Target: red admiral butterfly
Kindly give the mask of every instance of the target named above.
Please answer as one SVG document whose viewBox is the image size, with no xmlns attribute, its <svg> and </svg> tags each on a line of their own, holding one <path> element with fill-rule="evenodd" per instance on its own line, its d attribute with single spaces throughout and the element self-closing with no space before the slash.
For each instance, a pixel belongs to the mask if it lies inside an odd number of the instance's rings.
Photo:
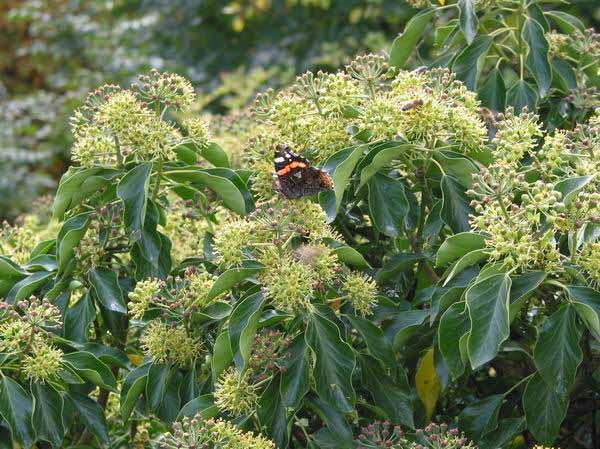
<svg viewBox="0 0 600 449">
<path fill-rule="evenodd" d="M 322 191 L 333 189 L 333 184 L 329 175 L 323 170 L 313 167 L 308 160 L 295 153 L 287 145 L 278 145 L 275 150 L 275 169 L 274 178 L 276 183 L 274 190 L 280 193 L 287 198 L 298 198 L 318 193 Z"/>
</svg>

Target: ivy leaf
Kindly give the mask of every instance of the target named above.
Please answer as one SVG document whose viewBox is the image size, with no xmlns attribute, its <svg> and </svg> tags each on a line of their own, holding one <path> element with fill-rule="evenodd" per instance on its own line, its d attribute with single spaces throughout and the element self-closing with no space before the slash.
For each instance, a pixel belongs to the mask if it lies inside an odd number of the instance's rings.
<svg viewBox="0 0 600 449">
<path fill-rule="evenodd" d="M 376 405 L 384 410 L 393 424 L 402 424 L 412 428 L 414 427 L 413 411 L 410 395 L 410 390 L 406 388 L 386 373 L 381 367 L 377 360 L 367 355 L 361 355 L 360 358 L 362 370 L 362 381 L 364 385 L 371 394 Z"/>
<path fill-rule="evenodd" d="M 277 447 L 283 448 L 287 446 L 289 438 L 288 429 L 288 420 L 286 412 L 286 408 L 283 403 L 280 394 L 280 386 L 281 378 L 275 378 L 268 386 L 262 395 L 259 401 L 259 405 L 258 414 L 261 424 L 266 426 L 267 435 L 276 443 Z"/>
<path fill-rule="evenodd" d="M 459 258 L 472 251 L 486 247 L 485 246 L 485 238 L 483 235 L 471 232 L 463 232 L 448 237 L 441 245 L 436 256 L 436 266 L 438 267 L 442 266 Z"/>
<path fill-rule="evenodd" d="M 403 33 L 393 41 L 390 53 L 389 65 L 398 68 L 403 68 L 411 54 L 414 51 L 419 40 L 427 28 L 429 23 L 433 17 L 435 9 L 429 8 L 421 11 L 411 18 L 406 25 Z"/>
<path fill-rule="evenodd" d="M 369 188 L 369 208 L 371 217 L 376 228 L 385 235 L 392 237 L 398 237 L 403 232 L 405 219 L 409 210 L 409 204 L 405 194 L 404 186 L 400 181 L 380 173 L 376 173 L 370 180 L 368 184 Z"/>
<path fill-rule="evenodd" d="M 31 425 L 32 410 L 33 408 L 32 400 L 28 393 L 16 382 L 10 378 L 0 374 L 0 415 L 9 427 L 12 439 L 27 448 L 31 447 L 35 440 L 35 432 Z"/>
<path fill-rule="evenodd" d="M 434 348 L 430 348 L 424 355 L 418 363 L 415 378 L 415 382 L 417 393 L 425 407 L 425 412 L 427 421 L 430 420 L 436 407 L 437 401 L 441 392 L 441 382 L 435 367 L 434 354 Z"/>
<path fill-rule="evenodd" d="M 89 214 L 85 213 L 86 214 L 80 214 L 70 218 L 64 223 L 57 237 L 56 244 L 56 252 L 59 263 L 58 274 L 63 273 L 67 267 L 69 263 L 73 261 L 74 253 L 74 249 L 79 243 L 85 234 L 89 223 Z"/>
<path fill-rule="evenodd" d="M 459 0 L 458 4 L 459 10 L 459 21 L 461 30 L 464 35 L 466 40 L 469 45 L 473 42 L 477 33 L 478 25 L 478 19 L 476 13 L 475 4 L 475 0 Z"/>
<path fill-rule="evenodd" d="M 567 395 L 557 393 L 554 387 L 546 383 L 543 379 L 540 374 L 536 373 L 528 382 L 524 392 L 522 401 L 527 423 L 528 430 L 532 433 L 535 438 L 546 446 L 552 446 L 560 430 L 560 426 L 566 415 L 569 402 Z"/>
<path fill-rule="evenodd" d="M 63 417 L 64 399 L 51 384 L 43 384 L 32 381 L 31 390 L 33 397 L 33 407 L 32 424 L 36 431 L 37 438 L 48 442 L 55 447 L 59 447 L 63 439 L 65 433 L 65 429 L 63 425 Z"/>
<path fill-rule="evenodd" d="M 132 241 L 137 241 L 141 236 L 141 231 L 144 225 L 148 195 L 149 186 L 152 167 L 151 163 L 143 163 L 130 170 L 121 180 L 117 186 L 117 196 L 123 201 L 124 209 L 124 223 L 126 228 L 131 234 Z"/>
<path fill-rule="evenodd" d="M 532 88 L 530 84 L 523 80 L 517 80 L 510 88 L 507 93 L 507 104 L 514 107 L 515 112 L 519 114 L 526 106 L 529 111 L 535 111 L 538 100 L 538 93 Z"/>
<path fill-rule="evenodd" d="M 211 362 L 211 369 L 213 382 L 215 382 L 224 370 L 230 365 L 233 358 L 233 353 L 231 348 L 229 331 L 225 330 L 218 335 L 213 347 L 213 354 Z"/>
<path fill-rule="evenodd" d="M 94 289 L 96 296 L 102 305 L 107 309 L 111 311 L 126 314 L 127 310 L 123 297 L 123 293 L 119 285 L 117 273 L 107 269 L 99 267 L 90 271 L 89 276 L 90 283 Z"/>
<path fill-rule="evenodd" d="M 448 367 L 453 378 L 456 379 L 463 374 L 466 360 L 463 360 L 462 354 L 460 348 L 460 341 L 461 337 L 469 332 L 470 328 L 470 321 L 467 309 L 465 303 L 456 303 L 451 305 L 441 317 L 438 329 L 438 344 L 442 355 Z"/>
<path fill-rule="evenodd" d="M 152 363 L 147 363 L 129 372 L 126 377 L 123 384 L 120 395 L 120 411 L 123 422 L 127 422 L 140 396 L 145 392 L 147 383 L 147 377 L 151 364 Z"/>
<path fill-rule="evenodd" d="M 286 407 L 295 410 L 300 404 L 305 395 L 307 394 L 310 388 L 310 379 L 309 364 L 307 354 L 308 347 L 303 335 L 299 335 L 294 340 L 288 349 L 290 356 L 284 363 L 285 371 L 281 376 L 280 393 L 282 404 Z"/>
<path fill-rule="evenodd" d="M 218 408 L 214 403 L 214 399 L 212 394 L 206 394 L 191 400 L 182 407 L 177 418 L 177 421 L 186 416 L 192 418 L 198 413 L 205 419 L 213 418 L 218 416 L 220 412 Z"/>
<path fill-rule="evenodd" d="M 257 328 L 265 301 L 263 294 L 259 292 L 245 298 L 237 305 L 232 312 L 229 321 L 229 333 L 231 348 L 236 366 L 240 372 L 244 371 L 248 362 Z"/>
<path fill-rule="evenodd" d="M 367 319 L 356 316 L 346 315 L 346 317 L 350 323 L 359 333 L 366 344 L 368 349 L 372 356 L 378 359 L 382 362 L 389 368 L 394 370 L 396 365 L 396 360 L 391 345 L 385 336 L 381 328 L 371 321 Z"/>
<path fill-rule="evenodd" d="M 154 411 L 158 410 L 166 396 L 170 380 L 175 370 L 170 365 L 164 364 L 153 363 L 149 368 L 147 376 L 147 379 L 145 391 L 149 407 Z"/>
<path fill-rule="evenodd" d="M 469 214 L 474 213 L 464 192 L 465 190 L 455 178 L 448 175 L 443 175 L 441 182 L 441 187 L 443 196 L 443 200 L 441 214 L 441 218 L 445 224 L 449 226 L 455 233 L 470 231 L 469 220 Z"/>
<path fill-rule="evenodd" d="M 259 273 L 264 267 L 263 265 L 255 261 L 246 261 L 242 267 L 229 269 L 220 275 L 207 295 L 207 300 L 210 300 L 231 289 L 235 285 L 246 279 L 247 279 Z"/>
<path fill-rule="evenodd" d="M 539 374 L 545 382 L 559 394 L 566 394 L 574 384 L 577 368 L 583 359 L 583 352 L 578 344 L 583 332 L 577 321 L 577 316 L 574 306 L 564 303 L 558 310 L 545 320 L 540 329 L 534 352 L 534 361 Z"/>
<path fill-rule="evenodd" d="M 356 191 L 360 190 L 378 171 L 409 150 L 415 148 L 415 145 L 411 144 L 400 144 L 385 148 L 382 149 L 376 153 L 368 164 L 364 166 L 360 172 L 360 181 Z"/>
<path fill-rule="evenodd" d="M 76 371 L 78 375 L 87 380 L 93 384 L 110 391 L 117 393 L 116 380 L 112 372 L 106 364 L 105 364 L 92 354 L 84 351 L 78 351 L 63 355 L 64 362 L 71 366 Z"/>
<path fill-rule="evenodd" d="M 506 105 L 506 86 L 501 71 L 497 69 L 493 69 L 488 76 L 478 91 L 482 102 L 486 106 L 491 110 L 495 112 L 503 112 Z"/>
<path fill-rule="evenodd" d="M 89 296 L 89 292 L 84 295 L 75 304 L 68 307 L 65 312 L 64 315 L 63 335 L 66 339 L 78 342 L 83 342 L 87 341 L 89 327 L 93 321 L 96 315 L 95 307 Z"/>
<path fill-rule="evenodd" d="M 511 277 L 510 307 L 509 308 L 510 322 L 512 322 L 520 310 L 525 301 L 541 284 L 545 279 L 547 275 L 545 272 L 539 271 L 531 271 L 518 276 Z"/>
<path fill-rule="evenodd" d="M 544 30 L 542 26 L 535 20 L 531 18 L 527 18 L 523 27 L 522 35 L 529 48 L 526 60 L 526 64 L 533 74 L 538 86 L 540 96 L 544 97 L 549 90 L 552 80 L 552 72 L 548 57 L 549 45 L 545 37 Z"/>
<path fill-rule="evenodd" d="M 480 59 L 486 55 L 492 45 L 493 39 L 491 36 L 481 36 L 477 37 L 470 45 L 463 49 L 454 62 L 452 68 L 458 79 L 464 81 L 468 89 L 474 91 L 477 83 L 478 71 L 478 63 Z M 466 0 L 469 4 L 471 0 Z"/>
<path fill-rule="evenodd" d="M 518 418 L 508 418 L 500 421 L 497 429 L 485 435 L 483 439 L 479 440 L 479 447 L 482 449 L 493 449 L 509 447 L 508 444 L 514 436 L 524 431 L 526 427 L 526 422 L 524 417 L 520 417 Z"/>
<path fill-rule="evenodd" d="M 494 358 L 498 353 L 501 343 L 507 339 L 509 335 L 509 297 L 511 285 L 511 278 L 506 274 L 498 274 L 480 280 L 469 288 L 466 293 L 466 301 L 471 322 L 471 328 L 467 343 L 468 355 L 473 369 L 480 367 Z"/>
<path fill-rule="evenodd" d="M 352 385 L 352 374 L 355 368 L 356 362 L 355 354 L 350 345 L 341 339 L 338 327 L 321 313 L 321 308 L 317 305 L 315 312 L 311 314 L 306 333 L 306 341 L 315 355 L 316 359 L 313 371 L 315 382 L 315 387 L 319 397 L 331 407 L 341 412 L 349 413 L 353 410 L 356 399 L 356 394 Z"/>
<path fill-rule="evenodd" d="M 466 407 L 459 416 L 459 427 L 471 438 L 476 441 L 480 440 L 483 436 L 494 430 L 498 427 L 498 415 L 504 399 L 504 394 L 499 394 L 484 398 Z"/>
<path fill-rule="evenodd" d="M 592 288 L 579 286 L 569 285 L 567 288 L 573 300 L 573 304 L 577 312 L 592 334 L 596 339 L 600 340 L 600 293 Z"/>
<path fill-rule="evenodd" d="M 75 407 L 79 414 L 79 418 L 88 430 L 98 438 L 101 444 L 108 444 L 110 439 L 109 437 L 108 428 L 102 407 L 98 403 L 86 396 L 75 392 L 71 392 L 67 396 Z"/>
</svg>

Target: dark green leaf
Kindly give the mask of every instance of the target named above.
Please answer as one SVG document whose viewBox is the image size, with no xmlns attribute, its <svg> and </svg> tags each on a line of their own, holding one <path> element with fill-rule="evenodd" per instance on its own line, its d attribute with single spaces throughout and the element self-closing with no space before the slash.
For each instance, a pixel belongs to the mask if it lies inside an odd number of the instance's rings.
<svg viewBox="0 0 600 449">
<path fill-rule="evenodd" d="M 281 401 L 284 406 L 295 410 L 300 404 L 304 397 L 310 389 L 309 364 L 307 353 L 308 346 L 303 335 L 298 335 L 287 350 L 291 355 L 285 362 L 285 371 L 281 377 L 280 391 Z"/>
<path fill-rule="evenodd" d="M 495 431 L 488 433 L 484 438 L 479 441 L 479 447 L 482 449 L 495 449 L 507 447 L 509 442 L 513 439 L 515 435 L 524 431 L 526 427 L 526 422 L 524 417 L 520 417 L 518 418 L 508 418 L 500 421 L 498 427 Z"/>
<path fill-rule="evenodd" d="M 78 375 L 92 383 L 105 389 L 116 393 L 118 391 L 116 387 L 116 380 L 111 370 L 101 361 L 91 353 L 83 351 L 78 351 L 63 355 L 63 361 L 71 366 L 76 371 Z"/>
<path fill-rule="evenodd" d="M 153 410 L 157 410 L 160 406 L 167 393 L 169 382 L 174 372 L 174 371 L 170 365 L 153 363 L 150 367 L 147 375 L 146 390 L 146 399 L 150 408 Z"/>
<path fill-rule="evenodd" d="M 536 80 L 538 87 L 540 96 L 544 97 L 550 87 L 552 80 L 552 71 L 548 59 L 549 44 L 546 40 L 543 27 L 534 19 L 528 18 L 525 23 L 522 33 L 523 38 L 527 44 L 529 48 L 526 60 L 526 65 L 533 74 Z"/>
<path fill-rule="evenodd" d="M 21 279 L 29 275 L 29 273 L 7 257 L 0 255 L 0 279 L 5 280 L 17 279 Z"/>
<path fill-rule="evenodd" d="M 456 74 L 457 78 L 465 82 L 465 85 L 471 90 L 475 90 L 479 71 L 478 66 L 479 60 L 486 55 L 493 42 L 493 37 L 483 35 L 478 37 L 460 53 L 454 62 L 452 68 Z M 466 1 L 470 3 L 470 0 L 462 0 Z"/>
<path fill-rule="evenodd" d="M 534 360 L 539 374 L 545 382 L 559 394 L 566 394 L 573 385 L 578 366 L 583 361 L 583 353 L 579 345 L 582 334 L 582 330 L 577 320 L 575 308 L 568 304 L 563 304 L 558 310 L 545 320 L 539 331 L 538 339 L 534 351 Z"/>
<path fill-rule="evenodd" d="M 124 223 L 131 235 L 132 240 L 135 241 L 140 238 L 146 215 L 146 209 L 152 164 L 148 163 L 143 163 L 130 170 L 120 181 L 117 187 L 117 195 L 123 201 L 124 209 Z"/>
<path fill-rule="evenodd" d="M 198 397 L 185 404 L 181 409 L 177 418 L 179 420 L 186 416 L 192 418 L 198 413 L 205 419 L 213 418 L 219 415 L 219 409 L 214 403 L 214 399 L 211 394 L 207 394 Z"/>
<path fill-rule="evenodd" d="M 566 415 L 569 402 L 568 396 L 556 393 L 555 389 L 546 383 L 539 374 L 535 374 L 529 381 L 525 389 L 523 396 L 523 406 L 527 422 L 528 429 L 534 436 L 539 441 L 547 446 L 552 446 L 560 430 L 560 426 Z"/>
<path fill-rule="evenodd" d="M 506 274 L 497 274 L 481 280 L 469 288 L 466 293 L 466 301 L 471 322 L 471 329 L 467 344 L 469 361 L 474 369 L 479 367 L 493 359 L 497 354 L 501 344 L 509 335 L 509 297 L 511 285 L 511 278 Z"/>
<path fill-rule="evenodd" d="M 583 322 L 584 322 L 592 334 L 596 339 L 600 340 L 600 293 L 592 288 L 579 286 L 569 285 L 568 290 L 573 300 L 573 304 Z"/>
<path fill-rule="evenodd" d="M 438 250 L 436 257 L 436 266 L 442 266 L 459 258 L 472 251 L 486 247 L 485 246 L 485 238 L 483 235 L 471 232 L 463 232 L 449 237 L 444 241 Z"/>
<path fill-rule="evenodd" d="M 385 411 L 390 421 L 394 424 L 403 424 L 413 429 L 414 424 L 410 390 L 387 374 L 380 366 L 377 360 L 366 355 L 361 355 L 360 359 L 362 370 L 362 380 L 363 384 L 371 394 L 376 405 Z"/>
<path fill-rule="evenodd" d="M 476 5 L 474 0 L 458 0 L 459 14 L 459 18 L 460 28 L 469 46 L 473 41 L 477 35 L 478 25 L 478 19 L 476 13 Z"/>
<path fill-rule="evenodd" d="M 88 397 L 74 392 L 68 394 L 68 396 L 79 413 L 79 417 L 81 421 L 90 432 L 97 437 L 101 444 L 108 444 L 110 439 L 108 432 L 108 428 L 102 407 L 97 403 Z"/>
<path fill-rule="evenodd" d="M 498 427 L 498 415 L 504 399 L 504 394 L 489 396 L 474 403 L 466 407 L 459 416 L 459 427 L 471 438 L 476 441 L 480 439 L 485 435 L 494 430 Z"/>
<path fill-rule="evenodd" d="M 472 160 L 468 158 L 463 154 L 452 151 L 445 150 L 435 151 L 433 156 L 440 164 L 446 173 L 454 176 L 465 189 L 470 188 L 473 183 L 473 174 L 479 172 L 479 166 Z"/>
<path fill-rule="evenodd" d="M 35 440 L 35 432 L 31 425 L 32 409 L 33 409 L 32 400 L 28 393 L 16 382 L 10 378 L 0 374 L 0 414 L 10 429 L 11 436 L 14 441 L 18 442 L 27 448 L 31 447 Z"/>
<path fill-rule="evenodd" d="M 482 103 L 491 110 L 495 112 L 503 112 L 506 104 L 506 86 L 501 72 L 497 69 L 493 69 L 482 86 L 478 90 Z"/>
<path fill-rule="evenodd" d="M 63 398 L 51 384 L 43 384 L 32 382 L 31 389 L 33 396 L 33 407 L 32 424 L 36 431 L 37 438 L 49 442 L 55 447 L 59 447 L 63 439 L 65 432 L 62 415 L 64 406 L 64 402 Z"/>
<path fill-rule="evenodd" d="M 487 258 L 488 254 L 485 249 L 478 249 L 470 252 L 466 254 L 456 261 L 445 280 L 443 286 L 447 285 L 453 278 L 467 268 L 472 266 Z"/>
<path fill-rule="evenodd" d="M 412 52 L 414 51 L 419 40 L 427 28 L 429 23 L 434 15 L 435 9 L 429 8 L 421 11 L 411 18 L 406 25 L 403 33 L 394 40 L 391 48 L 389 62 L 390 65 L 397 68 L 403 68 Z"/>
<path fill-rule="evenodd" d="M 413 268 L 416 263 L 427 258 L 421 254 L 401 253 L 391 257 L 376 273 L 375 278 L 378 283 L 383 283 L 405 271 Z"/>
<path fill-rule="evenodd" d="M 346 317 L 354 328 L 358 331 L 372 356 L 378 359 L 382 362 L 389 368 L 394 370 L 396 365 L 396 361 L 392 347 L 388 340 L 385 337 L 382 329 L 369 320 L 358 316 L 346 315 Z"/>
<path fill-rule="evenodd" d="M 355 449 L 351 427 L 349 425 L 345 416 L 341 413 L 333 408 L 327 403 L 320 399 L 312 396 L 307 402 L 308 404 L 325 424 L 327 429 L 322 429 L 317 435 L 313 435 L 321 448 L 342 449 Z M 321 434 L 323 430 L 326 430 L 326 435 Z"/>
<path fill-rule="evenodd" d="M 551 18 L 560 28 L 563 33 L 568 35 L 573 33 L 575 31 L 579 31 L 583 32 L 586 28 L 583 22 L 578 18 L 572 15 L 562 11 L 546 11 L 545 15 Z"/>
<path fill-rule="evenodd" d="M 248 261 L 249 263 L 243 267 L 229 269 L 220 275 L 207 295 L 207 300 L 212 299 L 229 290 L 235 285 L 246 279 L 250 278 L 259 273 L 264 268 L 263 265 L 254 261 Z"/>
<path fill-rule="evenodd" d="M 127 308 L 125 304 L 122 291 L 119 285 L 117 274 L 110 270 L 103 268 L 97 268 L 91 270 L 89 274 L 89 281 L 93 288 L 100 303 L 109 310 L 123 314 L 127 313 Z"/>
<path fill-rule="evenodd" d="M 512 282 L 510 296 L 510 307 L 509 311 L 510 317 L 510 321 L 512 322 L 520 310 L 525 301 L 539 286 L 546 279 L 546 273 L 539 271 L 532 271 L 511 278 Z"/>
<path fill-rule="evenodd" d="M 389 147 L 383 149 L 376 154 L 368 165 L 364 166 L 360 172 L 360 182 L 357 191 L 361 188 L 382 168 L 386 166 L 394 160 L 398 158 L 407 151 L 414 148 L 415 146 L 411 144 L 400 144 Z"/>
<path fill-rule="evenodd" d="M 72 341 L 83 342 L 87 341 L 89 327 L 96 315 L 96 311 L 88 293 L 86 294 L 66 310 L 64 316 L 64 322 L 63 327 L 64 337 Z"/>
<path fill-rule="evenodd" d="M 441 217 L 445 224 L 449 226 L 455 233 L 470 231 L 469 220 L 469 214 L 475 213 L 469 205 L 469 201 L 464 193 L 465 189 L 458 182 L 454 177 L 447 175 L 443 175 L 441 182 L 441 187 L 443 195 L 443 201 L 441 213 Z"/>
<path fill-rule="evenodd" d="M 242 373 L 245 370 L 251 351 L 258 324 L 265 301 L 263 294 L 259 292 L 244 298 L 234 309 L 231 314 L 229 322 L 229 333 L 231 348 L 234 358 L 235 364 Z"/>
<path fill-rule="evenodd" d="M 215 382 L 223 371 L 230 365 L 233 358 L 233 353 L 231 347 L 229 334 L 228 330 L 226 330 L 220 333 L 215 342 L 213 349 L 213 356 L 211 362 L 211 367 L 213 382 Z"/>
<path fill-rule="evenodd" d="M 519 114 L 526 106 L 530 112 L 536 110 L 538 99 L 538 94 L 525 80 L 517 80 L 509 89 L 507 93 L 507 104 L 513 107 L 516 113 Z"/>
<path fill-rule="evenodd" d="M 40 271 L 33 274 L 21 280 L 12 287 L 6 296 L 6 301 L 12 304 L 27 298 L 47 283 L 54 274 L 50 272 Z"/>
<path fill-rule="evenodd" d="M 354 351 L 346 342 L 341 339 L 338 327 L 321 313 L 318 306 L 311 315 L 306 334 L 306 341 L 315 355 L 316 359 L 313 372 L 317 392 L 320 398 L 336 410 L 343 412 L 352 412 L 357 397 L 351 381 L 356 362 Z"/>
<path fill-rule="evenodd" d="M 558 80 L 561 88 L 566 92 L 577 88 L 577 81 L 575 73 L 573 69 L 570 64 L 566 61 L 561 59 L 553 58 L 551 62 L 554 73 L 558 75 Z"/>
<path fill-rule="evenodd" d="M 261 397 L 259 402 L 258 415 L 262 426 L 266 426 L 266 435 L 276 443 L 277 447 L 283 448 L 287 446 L 289 438 L 288 431 L 288 420 L 285 406 L 280 395 L 280 378 L 275 378 L 269 385 Z"/>
<path fill-rule="evenodd" d="M 376 228 L 385 235 L 392 237 L 397 237 L 402 234 L 406 216 L 409 210 L 409 205 L 405 193 L 403 184 L 399 181 L 383 174 L 377 172 L 370 180 L 368 184 L 369 188 L 369 208 L 371 217 Z"/>
<path fill-rule="evenodd" d="M 455 379 L 461 376 L 464 372 L 466 359 L 464 361 L 460 348 L 460 341 L 461 337 L 469 332 L 470 328 L 470 321 L 467 309 L 464 303 L 456 303 L 451 305 L 441 317 L 438 330 L 438 342 L 441 353 L 448 367 L 453 378 Z"/>
<path fill-rule="evenodd" d="M 147 375 L 151 365 L 150 362 L 137 368 L 129 372 L 126 377 L 123 384 L 120 395 L 120 411 L 123 422 L 127 422 L 134 408 L 136 403 L 141 395 L 146 391 Z"/>
</svg>

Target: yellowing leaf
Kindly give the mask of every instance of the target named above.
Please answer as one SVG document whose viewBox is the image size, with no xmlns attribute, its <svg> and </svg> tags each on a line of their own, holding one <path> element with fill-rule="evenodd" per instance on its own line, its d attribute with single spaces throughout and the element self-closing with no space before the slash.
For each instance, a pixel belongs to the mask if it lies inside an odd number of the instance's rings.
<svg viewBox="0 0 600 449">
<path fill-rule="evenodd" d="M 426 353 L 420 361 L 417 370 L 415 377 L 416 387 L 418 395 L 425 407 L 427 421 L 430 421 L 432 415 L 435 409 L 438 398 L 441 391 L 441 384 L 435 368 L 434 357 L 434 351 L 432 347 Z"/>
<path fill-rule="evenodd" d="M 134 354 L 127 354 L 127 356 L 133 365 L 137 367 L 140 366 L 143 361 L 143 356 Z"/>
<path fill-rule="evenodd" d="M 438 3 L 442 6 L 444 6 L 446 2 L 446 0 L 438 0 Z"/>
</svg>

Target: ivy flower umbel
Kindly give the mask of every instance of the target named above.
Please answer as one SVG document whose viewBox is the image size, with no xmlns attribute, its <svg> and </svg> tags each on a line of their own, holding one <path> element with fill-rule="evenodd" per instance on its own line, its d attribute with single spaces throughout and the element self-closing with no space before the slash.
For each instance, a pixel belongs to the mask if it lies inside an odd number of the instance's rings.
<svg viewBox="0 0 600 449">
<path fill-rule="evenodd" d="M 154 278 L 150 278 L 137 283 L 133 291 L 128 294 L 129 301 L 128 306 L 130 316 L 134 319 L 142 319 L 143 315 L 148 311 L 157 297 L 161 289 L 161 281 Z"/>
<path fill-rule="evenodd" d="M 161 103 L 179 110 L 185 110 L 189 109 L 196 99 L 196 93 L 191 83 L 187 80 L 179 75 L 171 73 L 163 73 L 153 68 L 148 75 L 140 75 L 138 78 L 140 83 L 135 85 L 135 88 L 141 98 L 148 103 Z"/>
<path fill-rule="evenodd" d="M 173 425 L 173 431 L 164 434 L 156 443 L 156 447 L 160 449 L 215 449 L 219 448 L 226 449 L 275 449 L 274 443 L 260 435 L 255 435 L 250 432 L 244 432 L 230 423 L 221 419 L 204 419 L 201 414 L 197 414 L 192 418 L 184 417 L 181 422 L 175 422 Z"/>
<path fill-rule="evenodd" d="M 214 392 L 215 404 L 222 411 L 228 412 L 231 416 L 237 417 L 253 413 L 258 404 L 258 400 L 257 387 L 251 382 L 249 378 L 251 371 L 247 371 L 243 374 L 240 374 L 235 367 L 231 367 L 223 372 L 216 383 Z"/>
<path fill-rule="evenodd" d="M 158 320 L 153 320 L 145 331 L 141 339 L 141 343 L 145 353 L 152 358 L 158 363 L 173 363 L 180 366 L 188 366 L 200 355 L 201 349 L 200 343 L 196 338 L 189 336 L 185 329 L 173 323 L 168 323 Z"/>
<path fill-rule="evenodd" d="M 219 231 L 215 236 L 214 241 L 214 247 L 217 254 L 217 259 L 218 263 L 226 267 L 230 267 L 238 265 L 247 258 L 246 251 L 248 244 L 251 240 L 252 232 L 252 224 L 244 218 L 237 220 L 233 220 L 220 226 Z"/>
<path fill-rule="evenodd" d="M 589 242 L 585 243 L 578 257 L 577 262 L 585 272 L 593 285 L 597 287 L 600 286 L 600 242 Z"/>
<path fill-rule="evenodd" d="M 378 288 L 374 279 L 364 273 L 354 272 L 345 277 L 342 288 L 351 304 L 358 313 L 363 316 L 367 316 L 372 314 L 372 310 L 375 305 L 377 300 Z"/>
<path fill-rule="evenodd" d="M 63 351 L 46 343 L 42 343 L 32 348 L 31 355 L 26 356 L 22 363 L 22 370 L 24 375 L 35 382 L 44 382 L 55 377 L 61 368 Z"/>
</svg>

